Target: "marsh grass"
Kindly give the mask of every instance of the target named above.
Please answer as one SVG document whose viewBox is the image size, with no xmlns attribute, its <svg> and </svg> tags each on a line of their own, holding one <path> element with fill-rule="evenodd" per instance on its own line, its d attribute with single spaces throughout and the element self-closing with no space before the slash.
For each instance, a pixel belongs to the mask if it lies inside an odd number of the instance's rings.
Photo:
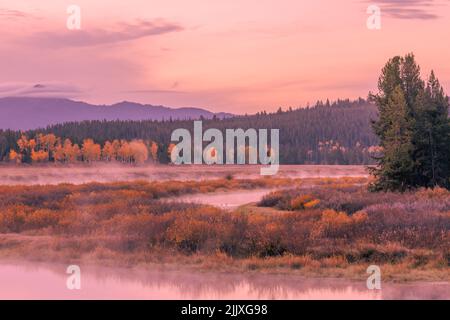
<svg viewBox="0 0 450 320">
<path fill-rule="evenodd" d="M 270 270 L 308 274 L 352 277 L 353 272 L 362 277 L 361 270 L 371 264 L 381 265 L 391 279 L 449 279 L 450 260 L 450 193 L 444 189 L 422 190 L 402 194 L 392 193 L 370 193 L 356 180 L 314 180 L 296 181 L 265 179 L 254 180 L 223 179 L 215 181 L 150 183 L 146 182 L 47 186 L 28 186 L 0 187 L 0 256 L 50 260 L 74 260 L 83 259 L 129 265 L 154 263 L 183 264 L 202 268 L 235 269 L 252 272 Z M 180 194 L 267 187 L 284 187 L 288 185 L 296 187 L 267 195 L 257 206 L 244 206 L 232 212 L 209 206 L 164 201 L 167 198 L 175 198 Z"/>
</svg>

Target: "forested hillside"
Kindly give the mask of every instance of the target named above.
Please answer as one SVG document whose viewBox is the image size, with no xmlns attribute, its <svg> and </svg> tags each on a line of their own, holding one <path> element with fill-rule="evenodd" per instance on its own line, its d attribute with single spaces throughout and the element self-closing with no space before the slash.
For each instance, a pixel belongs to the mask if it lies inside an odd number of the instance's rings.
<svg viewBox="0 0 450 320">
<path fill-rule="evenodd" d="M 366 164 L 371 163 L 371 156 L 378 151 L 378 138 L 373 134 L 370 121 L 376 119 L 377 115 L 375 106 L 361 99 L 355 101 L 339 100 L 333 103 L 318 102 L 315 106 L 271 113 L 262 112 L 255 115 L 234 117 L 227 119 L 221 119 L 203 120 L 203 129 L 216 128 L 223 130 L 241 128 L 246 129 L 276 128 L 280 129 L 280 162 L 286 164 Z M 10 150 L 20 151 L 20 146 L 16 143 L 24 134 L 28 139 L 32 139 L 40 134 L 54 134 L 59 140 L 61 145 L 68 139 L 82 149 L 85 140 L 92 139 L 103 149 L 108 142 L 141 140 L 149 147 L 153 146 L 153 150 L 149 150 L 149 154 L 155 153 L 155 142 L 158 146 L 157 155 L 157 161 L 164 163 L 168 162 L 168 150 L 172 131 L 178 128 L 185 128 L 192 131 L 193 125 L 192 121 L 85 121 L 60 124 L 37 130 L 23 132 L 11 131 L 0 131 L 0 157 L 3 161 L 10 160 Z"/>
<path fill-rule="evenodd" d="M 96 105 L 68 99 L 54 98 L 12 97 L 0 98 L 0 129 L 24 130 L 28 130 L 45 127 L 51 125 L 73 121 L 98 120 L 131 120 L 135 121 L 148 120 L 154 120 L 161 121 L 165 119 L 176 119 L 180 120 L 191 119 L 197 119 L 201 117 L 210 119 L 215 116 L 220 118 L 233 116 L 231 114 L 223 113 L 214 113 L 203 109 L 195 108 L 173 108 L 162 106 L 148 105 L 125 101 L 111 105 Z"/>
</svg>

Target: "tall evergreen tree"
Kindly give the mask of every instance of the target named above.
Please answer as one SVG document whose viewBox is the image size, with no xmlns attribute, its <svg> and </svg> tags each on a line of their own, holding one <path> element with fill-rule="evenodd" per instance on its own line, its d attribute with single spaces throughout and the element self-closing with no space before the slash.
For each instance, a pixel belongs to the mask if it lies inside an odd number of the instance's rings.
<svg viewBox="0 0 450 320">
<path fill-rule="evenodd" d="M 404 57 L 395 57 L 389 60 L 383 69 L 379 81 L 379 94 L 370 96 L 378 106 L 379 118 L 373 124 L 374 131 L 380 139 L 380 144 L 383 148 L 383 155 L 377 159 L 379 165 L 371 170 L 376 179 L 371 187 L 375 190 L 397 190 L 402 191 L 416 187 L 431 187 L 438 186 L 449 187 L 450 171 L 450 123 L 448 119 L 448 99 L 445 95 L 443 89 L 432 71 L 426 87 L 420 76 L 420 69 L 416 62 L 413 54 L 409 54 Z"/>
<path fill-rule="evenodd" d="M 417 118 L 415 130 L 416 135 L 414 141 L 416 148 L 414 156 L 417 164 L 417 184 L 423 186 L 429 187 L 438 186 L 449 187 L 450 183 L 449 179 L 450 175 L 450 127 L 448 117 L 449 108 L 448 103 L 448 99 L 445 95 L 442 87 L 432 71 L 425 89 L 418 99 Z"/>
<path fill-rule="evenodd" d="M 413 184 L 414 171 L 413 152 L 413 120 L 410 116 L 404 92 L 400 85 L 398 85 L 389 96 L 386 104 L 383 108 L 383 119 L 387 120 L 383 126 L 381 145 L 383 148 L 383 155 L 379 160 L 379 168 L 373 169 L 373 172 L 377 178 L 376 183 L 372 186 L 376 190 L 406 190 L 409 186 Z"/>
<path fill-rule="evenodd" d="M 392 119 L 390 119 L 388 108 L 389 108 L 389 100 L 394 91 L 398 86 L 402 86 L 402 81 L 400 77 L 401 57 L 397 56 L 388 61 L 382 71 L 382 73 L 378 81 L 379 95 L 370 95 L 371 100 L 378 106 L 378 121 L 373 122 L 374 131 L 380 139 L 382 145 L 385 138 L 385 134 L 390 126 L 392 125 Z"/>
</svg>

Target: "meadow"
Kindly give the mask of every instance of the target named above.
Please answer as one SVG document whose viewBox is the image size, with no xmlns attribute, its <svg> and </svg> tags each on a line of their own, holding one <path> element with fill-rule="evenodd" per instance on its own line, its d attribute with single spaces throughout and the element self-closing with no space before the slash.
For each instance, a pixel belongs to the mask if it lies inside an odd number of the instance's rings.
<svg viewBox="0 0 450 320">
<path fill-rule="evenodd" d="M 22 185 L 0 186 L 0 259 L 25 259 L 35 261 L 84 262 L 116 266 L 131 266 L 161 264 L 175 268 L 180 265 L 200 269 L 231 271 L 291 273 L 324 277 L 366 278 L 366 267 L 375 263 L 382 268 L 384 280 L 450 280 L 450 192 L 444 189 L 423 189 L 401 193 L 372 193 L 367 190 L 368 178 L 310 178 L 300 179 L 278 178 L 237 179 L 231 177 L 201 181 L 173 181 L 151 182 L 147 181 L 29 186 Z M 228 211 L 212 206 L 177 201 L 178 196 L 189 194 L 203 194 L 233 190 L 263 189 L 281 189 L 270 193 L 259 201 Z"/>
</svg>

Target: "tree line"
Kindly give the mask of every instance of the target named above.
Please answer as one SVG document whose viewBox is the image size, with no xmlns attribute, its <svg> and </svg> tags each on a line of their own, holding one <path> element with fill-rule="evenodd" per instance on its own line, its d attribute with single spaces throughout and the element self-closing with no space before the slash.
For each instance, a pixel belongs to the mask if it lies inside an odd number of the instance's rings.
<svg viewBox="0 0 450 320">
<path fill-rule="evenodd" d="M 304 108 L 281 110 L 272 113 L 260 112 L 254 115 L 237 116 L 229 119 L 220 119 L 216 118 L 208 120 L 202 119 L 204 130 L 211 128 L 217 128 L 223 132 L 227 129 L 280 129 L 280 163 L 286 164 L 373 164 L 373 156 L 379 154 L 378 138 L 371 129 L 370 122 L 378 117 L 375 105 L 363 99 L 352 101 L 348 100 L 326 101 L 319 101 L 312 107 L 308 106 Z M 20 147 L 18 142 L 22 135 L 30 139 L 40 134 L 47 135 L 53 134 L 60 139 L 62 148 L 66 139 L 82 148 L 86 139 L 92 139 L 103 148 L 111 141 L 126 141 L 141 140 L 148 145 L 148 141 L 154 142 L 155 146 L 156 161 L 163 163 L 168 163 L 170 159 L 168 154 L 171 144 L 170 137 L 174 129 L 183 128 L 193 131 L 193 121 L 188 120 L 176 121 L 169 120 L 163 121 L 94 121 L 72 122 L 54 125 L 47 128 L 22 132 L 8 130 L 0 132 L 0 161 L 10 161 L 10 151 L 20 152 Z M 50 154 L 49 160 L 53 159 Z"/>
<path fill-rule="evenodd" d="M 216 128 L 224 133 L 226 129 L 280 129 L 280 164 L 377 164 L 370 170 L 375 178 L 370 188 L 377 191 L 403 191 L 418 187 L 440 187 L 450 188 L 450 141 L 449 100 L 433 71 L 426 80 L 422 79 L 420 69 L 412 53 L 403 57 L 397 56 L 389 60 L 384 67 L 378 81 L 378 93 L 369 95 L 369 99 L 339 100 L 332 103 L 319 101 L 312 107 L 284 110 L 280 109 L 275 113 L 260 112 L 254 115 L 237 116 L 232 118 L 203 120 L 203 129 Z M 167 121 L 89 121 L 64 123 L 25 132 L 0 130 L 0 161 L 32 162 L 117 161 L 132 163 L 142 163 L 150 160 L 165 163 L 169 162 L 169 153 L 174 144 L 170 141 L 171 133 L 178 128 L 193 130 L 193 120 Z"/>
<path fill-rule="evenodd" d="M 106 141 L 103 145 L 97 144 L 92 138 L 84 139 L 81 145 L 74 143 L 68 138 L 62 139 L 53 134 L 45 134 L 39 133 L 33 138 L 29 138 L 24 134 L 16 141 L 17 149 L 10 149 L 8 157 L 9 161 L 17 163 L 43 163 L 47 162 L 74 163 L 78 162 L 117 161 L 125 163 L 131 163 L 142 164 L 149 160 L 153 161 L 157 161 L 157 145 L 154 141 L 132 140 L 133 141 L 120 140 Z"/>
</svg>

